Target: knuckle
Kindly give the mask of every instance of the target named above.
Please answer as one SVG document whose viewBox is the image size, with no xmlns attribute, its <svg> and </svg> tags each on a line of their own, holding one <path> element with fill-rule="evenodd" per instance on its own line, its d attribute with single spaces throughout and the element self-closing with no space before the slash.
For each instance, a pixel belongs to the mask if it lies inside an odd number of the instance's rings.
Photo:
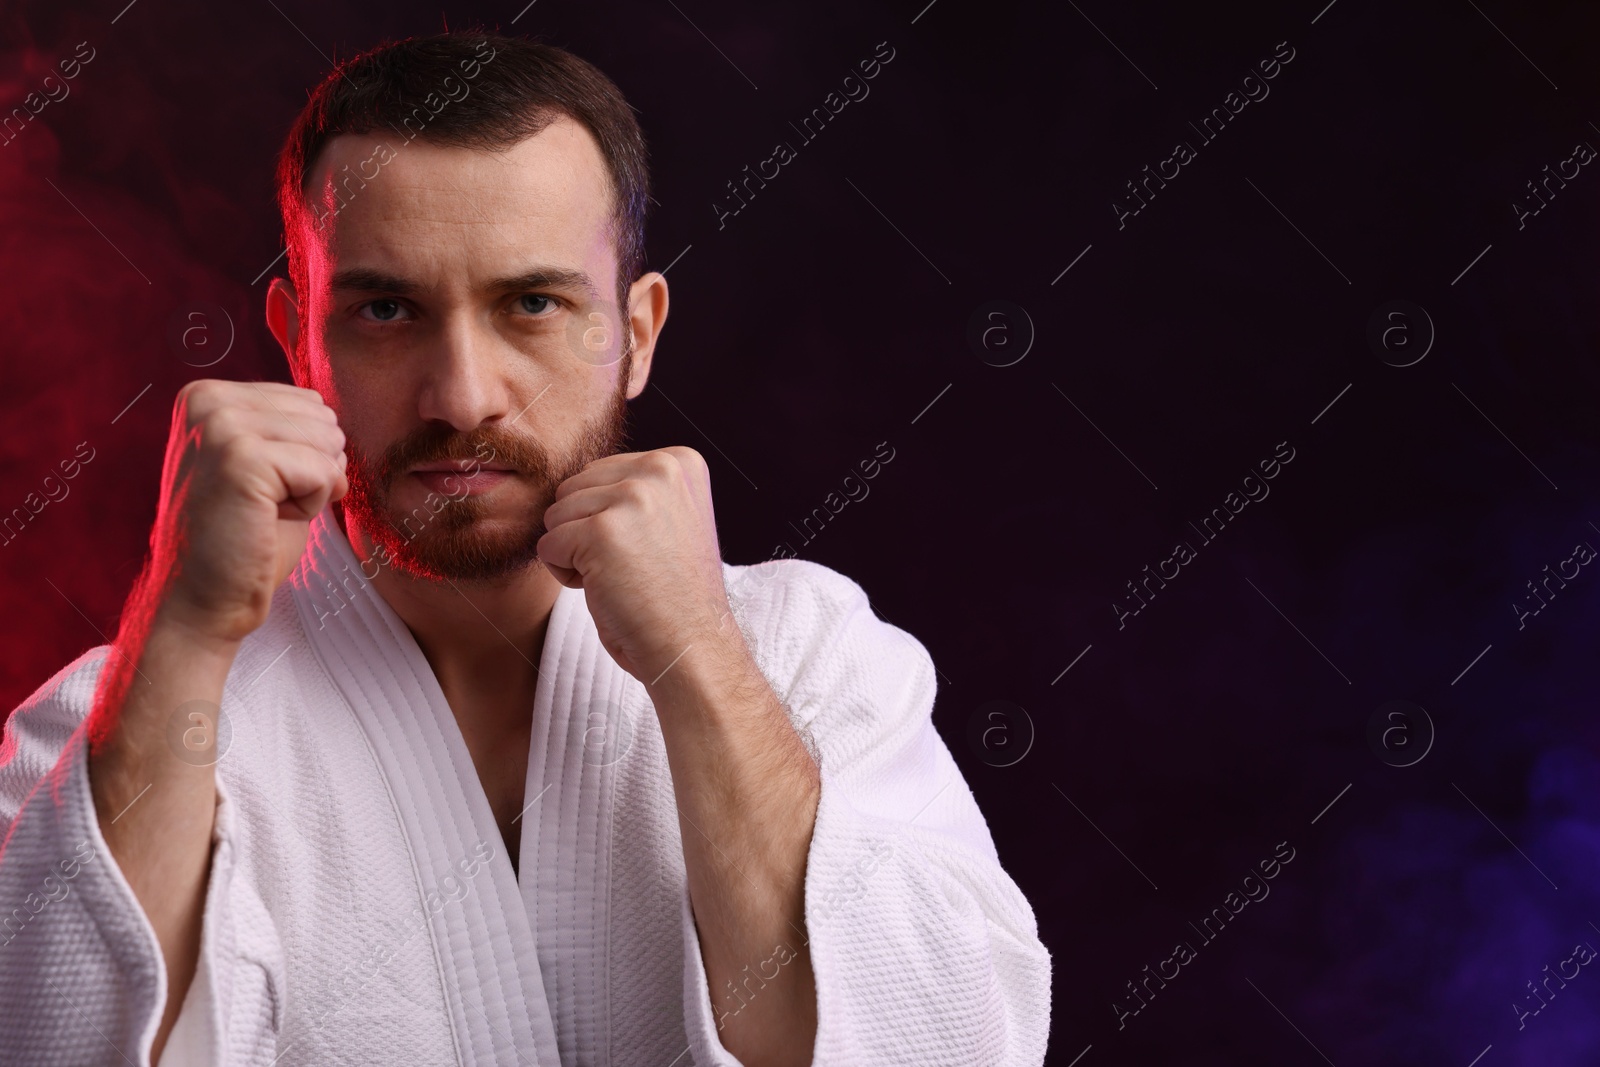
<svg viewBox="0 0 1600 1067">
<path fill-rule="evenodd" d="M 236 433 L 220 439 L 214 439 L 213 446 L 221 462 L 225 465 L 235 464 L 247 456 L 260 450 L 253 446 L 256 444 L 248 434 Z"/>
<path fill-rule="evenodd" d="M 644 481 L 637 479 L 627 479 L 620 483 L 619 489 L 626 501 L 636 506 L 645 504 L 650 499 L 650 488 Z"/>
<path fill-rule="evenodd" d="M 187 399 L 191 399 L 198 395 L 204 395 L 214 388 L 215 379 L 200 378 L 188 381 L 178 389 L 178 395 Z"/>
<path fill-rule="evenodd" d="M 706 469 L 706 462 L 701 453 L 691 447 L 682 445 L 674 445 L 666 449 L 673 457 L 679 463 L 690 471 L 699 471 Z"/>
<path fill-rule="evenodd" d="M 238 409 L 224 406 L 211 411 L 200 417 L 197 423 L 202 431 L 202 444 L 209 440 L 213 445 L 221 446 L 238 437 L 242 430 L 241 417 Z"/>
<path fill-rule="evenodd" d="M 186 413 L 189 423 L 197 421 L 216 406 L 217 381 L 213 379 L 196 379 L 188 382 L 179 388 L 174 402 L 175 408 Z"/>
<path fill-rule="evenodd" d="M 262 454 L 261 441 L 247 434 L 237 434 L 213 445 L 215 469 L 224 480 L 231 481 L 238 479 L 258 461 Z"/>
</svg>

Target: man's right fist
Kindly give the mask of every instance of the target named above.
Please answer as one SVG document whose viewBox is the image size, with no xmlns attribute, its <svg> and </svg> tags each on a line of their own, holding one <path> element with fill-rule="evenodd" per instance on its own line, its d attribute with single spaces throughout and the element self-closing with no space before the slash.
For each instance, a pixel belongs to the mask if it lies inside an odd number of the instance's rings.
<svg viewBox="0 0 1600 1067">
<path fill-rule="evenodd" d="M 298 562 L 304 550 L 310 522 L 330 500 L 339 500 L 347 491 L 345 439 L 334 412 L 315 391 L 273 382 L 240 382 L 204 379 L 189 382 L 177 394 L 164 466 L 158 515 L 152 533 L 151 593 L 157 614 L 198 637 L 235 643 L 265 622 L 274 592 Z"/>
</svg>

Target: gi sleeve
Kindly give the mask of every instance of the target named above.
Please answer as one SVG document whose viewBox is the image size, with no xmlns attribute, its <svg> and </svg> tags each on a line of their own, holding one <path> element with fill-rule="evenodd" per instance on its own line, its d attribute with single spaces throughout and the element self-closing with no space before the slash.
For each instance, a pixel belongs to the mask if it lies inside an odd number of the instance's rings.
<svg viewBox="0 0 1600 1067">
<path fill-rule="evenodd" d="M 819 564 L 789 558 L 746 568 L 728 590 L 743 632 L 821 770 L 821 795 L 805 875 L 806 934 L 816 983 L 818 1022 L 814 1065 L 894 1064 L 1029 1067 L 1043 1063 L 1049 1026 L 1051 965 L 1028 901 L 1002 867 L 986 821 L 931 717 L 937 683 L 931 657 L 914 637 L 876 617 L 858 583 Z M 686 923 L 685 1019 L 697 1063 L 731 1067 L 740 1063 L 720 1045 L 692 919 Z"/>
<path fill-rule="evenodd" d="M 103 838 L 89 784 L 86 721 L 108 645 L 84 654 L 34 693 L 6 721 L 0 753 L 0 1014 L 0 1062 L 48 1067 L 98 1063 L 150 1066 L 150 1051 L 167 999 L 168 978 L 156 933 Z M 270 916 L 249 883 L 236 878 L 234 811 L 220 773 L 198 969 L 161 1060 L 161 1067 L 270 1065 L 282 1021 L 283 957 Z"/>
</svg>

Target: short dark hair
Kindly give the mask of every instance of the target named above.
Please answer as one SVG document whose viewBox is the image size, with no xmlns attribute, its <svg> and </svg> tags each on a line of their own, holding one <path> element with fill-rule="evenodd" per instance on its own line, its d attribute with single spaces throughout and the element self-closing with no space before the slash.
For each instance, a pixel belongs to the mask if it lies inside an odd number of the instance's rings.
<svg viewBox="0 0 1600 1067">
<path fill-rule="evenodd" d="M 595 137 L 609 175 L 612 204 L 611 236 L 618 254 L 617 301 L 622 324 L 627 322 L 627 291 L 644 270 L 644 232 L 649 190 L 647 147 L 632 108 L 616 85 L 596 67 L 565 49 L 534 40 L 470 30 L 387 42 L 343 62 L 317 86 L 293 124 L 279 155 L 276 173 L 277 195 L 285 229 L 290 278 L 300 293 L 308 283 L 302 224 L 310 213 L 304 182 L 322 148 L 335 136 L 391 129 L 407 143 L 418 137 L 434 145 L 491 150 L 511 147 L 565 115 L 580 123 Z"/>
</svg>

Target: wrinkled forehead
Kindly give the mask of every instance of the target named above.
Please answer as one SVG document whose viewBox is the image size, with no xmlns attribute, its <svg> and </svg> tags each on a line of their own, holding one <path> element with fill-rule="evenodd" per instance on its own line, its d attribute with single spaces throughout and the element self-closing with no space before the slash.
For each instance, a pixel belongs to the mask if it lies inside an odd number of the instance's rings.
<svg viewBox="0 0 1600 1067">
<path fill-rule="evenodd" d="M 450 147 L 384 133 L 344 134 L 329 140 L 308 175 L 305 188 L 309 211 L 308 279 L 315 288 L 325 287 L 335 268 L 365 267 L 406 277 L 428 287 L 470 286 L 475 279 L 503 276 L 533 261 L 587 270 L 602 284 L 615 275 L 615 250 L 612 242 L 609 179 L 598 145 L 582 125 L 562 116 L 535 135 L 502 150 Z"/>
</svg>

